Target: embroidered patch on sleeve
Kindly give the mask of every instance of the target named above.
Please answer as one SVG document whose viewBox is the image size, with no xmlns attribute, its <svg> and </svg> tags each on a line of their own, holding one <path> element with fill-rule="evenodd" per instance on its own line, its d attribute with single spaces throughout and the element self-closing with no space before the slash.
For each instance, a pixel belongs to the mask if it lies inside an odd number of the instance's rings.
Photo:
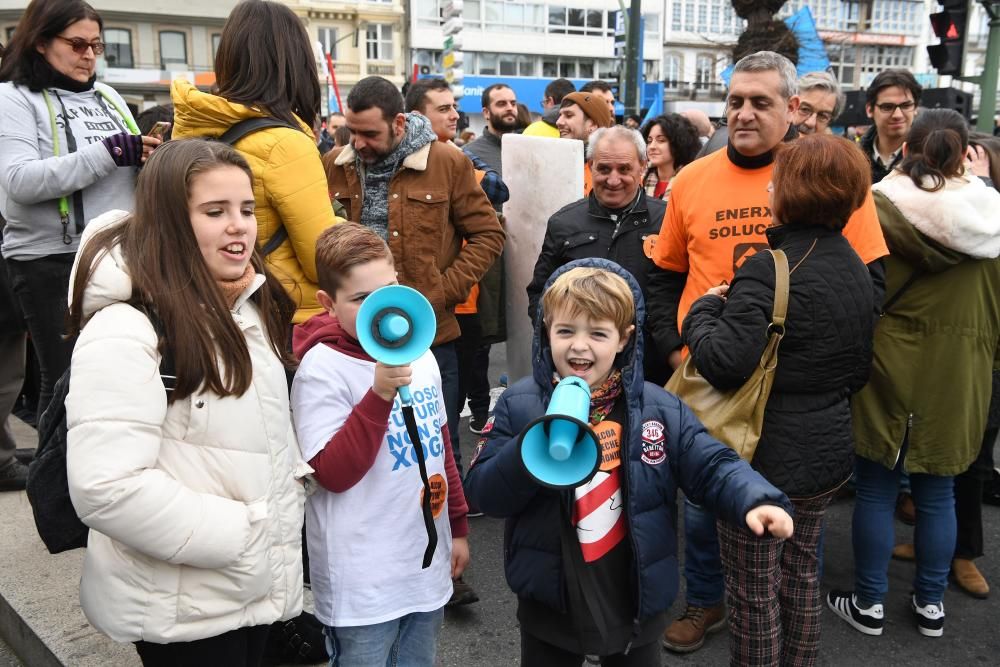
<svg viewBox="0 0 1000 667">
<path fill-rule="evenodd" d="M 665 427 L 661 422 L 654 420 L 648 420 L 643 423 L 641 432 L 642 438 L 642 451 L 641 460 L 647 464 L 652 465 L 658 465 L 662 463 L 666 460 L 665 438 Z"/>
</svg>

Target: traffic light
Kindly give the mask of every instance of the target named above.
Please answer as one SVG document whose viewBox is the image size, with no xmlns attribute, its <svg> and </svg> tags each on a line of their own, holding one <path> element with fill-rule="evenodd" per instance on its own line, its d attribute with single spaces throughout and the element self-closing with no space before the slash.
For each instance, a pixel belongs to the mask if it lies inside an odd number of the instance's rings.
<svg viewBox="0 0 1000 667">
<path fill-rule="evenodd" d="M 931 64 L 941 75 L 962 76 L 965 51 L 965 47 L 968 25 L 968 0 L 937 0 L 943 6 L 943 11 L 929 15 L 934 33 L 941 40 L 940 44 L 928 46 L 927 50 Z"/>
</svg>

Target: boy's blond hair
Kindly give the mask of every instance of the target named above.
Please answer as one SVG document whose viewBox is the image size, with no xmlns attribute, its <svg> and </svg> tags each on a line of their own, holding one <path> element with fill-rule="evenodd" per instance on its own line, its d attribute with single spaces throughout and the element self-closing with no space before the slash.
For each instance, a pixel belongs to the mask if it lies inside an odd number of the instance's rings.
<svg viewBox="0 0 1000 667">
<path fill-rule="evenodd" d="M 635 320 L 635 306 L 632 292 L 627 283 L 623 278 L 607 270 L 591 267 L 577 267 L 560 275 L 545 292 L 542 297 L 542 307 L 546 326 L 550 326 L 555 312 L 566 311 L 571 318 L 583 314 L 592 320 L 611 320 L 623 337 Z"/>
<path fill-rule="evenodd" d="M 383 239 L 371 229 L 357 223 L 343 222 L 325 229 L 317 239 L 315 256 L 318 287 L 334 298 L 344 278 L 354 266 L 379 259 L 385 259 L 393 264 L 393 255 Z"/>
</svg>

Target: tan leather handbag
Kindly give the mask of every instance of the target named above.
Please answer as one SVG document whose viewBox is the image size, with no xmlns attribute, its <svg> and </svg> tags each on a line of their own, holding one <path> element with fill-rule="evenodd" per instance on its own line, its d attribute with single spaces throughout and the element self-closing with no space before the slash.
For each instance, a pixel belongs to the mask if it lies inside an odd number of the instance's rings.
<svg viewBox="0 0 1000 667">
<path fill-rule="evenodd" d="M 761 436 L 765 408 L 773 383 L 779 345 L 783 336 L 789 295 L 789 268 L 786 254 L 780 250 L 770 250 L 774 258 L 775 270 L 775 297 L 771 323 L 768 327 L 769 339 L 758 365 L 751 377 L 737 390 L 719 391 L 699 373 L 689 353 L 664 387 L 679 397 L 696 415 L 712 436 L 733 449 L 746 461 L 751 461 Z"/>
</svg>

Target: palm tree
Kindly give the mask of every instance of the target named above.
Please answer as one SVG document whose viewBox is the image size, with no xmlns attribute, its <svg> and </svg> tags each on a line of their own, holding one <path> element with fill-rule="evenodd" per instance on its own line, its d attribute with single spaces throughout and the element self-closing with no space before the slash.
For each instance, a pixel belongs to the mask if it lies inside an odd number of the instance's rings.
<svg viewBox="0 0 1000 667">
<path fill-rule="evenodd" d="M 740 35 L 733 51 L 733 62 L 737 62 L 741 58 L 752 53 L 763 50 L 774 51 L 786 57 L 793 63 L 797 63 L 798 55 L 798 41 L 783 21 L 774 19 L 774 15 L 781 9 L 786 0 L 730 0 L 738 16 L 747 20 L 746 30 Z"/>
</svg>

